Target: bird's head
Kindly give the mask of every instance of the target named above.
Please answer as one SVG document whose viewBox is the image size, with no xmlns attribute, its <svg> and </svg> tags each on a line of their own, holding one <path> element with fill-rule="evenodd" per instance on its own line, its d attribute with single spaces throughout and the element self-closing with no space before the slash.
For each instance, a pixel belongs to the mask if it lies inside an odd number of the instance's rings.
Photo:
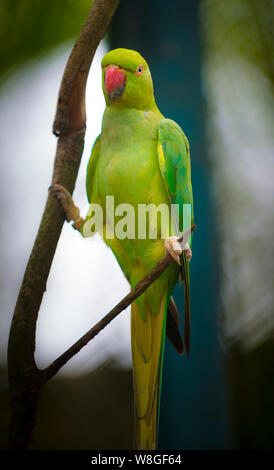
<svg viewBox="0 0 274 470">
<path fill-rule="evenodd" d="M 102 86 L 107 106 L 111 106 L 121 108 L 134 108 L 142 110 L 147 110 L 152 109 L 155 105 L 152 80 L 149 68 L 147 63 L 141 55 L 135 51 L 121 48 L 109 52 L 102 58 Z"/>
</svg>

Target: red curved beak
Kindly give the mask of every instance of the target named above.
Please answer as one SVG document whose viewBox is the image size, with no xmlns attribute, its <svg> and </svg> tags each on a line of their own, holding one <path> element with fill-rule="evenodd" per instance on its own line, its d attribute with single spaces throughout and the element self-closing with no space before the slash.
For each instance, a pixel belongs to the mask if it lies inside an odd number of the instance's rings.
<svg viewBox="0 0 274 470">
<path fill-rule="evenodd" d="M 126 74 L 124 70 L 119 68 L 115 65 L 111 65 L 106 68 L 105 73 L 105 85 L 106 91 L 110 100 L 111 100 L 122 95 L 126 84 Z"/>
</svg>

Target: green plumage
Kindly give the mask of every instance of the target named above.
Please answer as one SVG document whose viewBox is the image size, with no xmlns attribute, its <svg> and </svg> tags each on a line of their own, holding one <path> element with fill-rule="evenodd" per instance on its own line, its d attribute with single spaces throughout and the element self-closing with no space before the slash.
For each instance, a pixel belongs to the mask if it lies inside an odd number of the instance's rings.
<svg viewBox="0 0 274 470">
<path fill-rule="evenodd" d="M 179 126 L 174 122 L 163 117 L 155 104 L 152 81 L 148 65 L 137 52 L 124 49 L 117 49 L 106 54 L 102 62 L 103 91 L 106 99 L 106 106 L 102 123 L 102 130 L 93 147 L 87 171 L 87 193 L 90 202 L 99 204 L 106 210 L 106 196 L 114 196 L 114 209 L 120 204 L 130 204 L 135 210 L 135 228 L 138 228 L 138 205 L 152 203 L 156 205 L 165 204 L 170 207 L 171 203 L 179 204 L 179 230 L 183 229 L 183 204 L 193 204 L 192 195 L 188 141 Z M 135 398 L 136 446 L 140 449 L 152 449 L 156 447 L 162 366 L 166 329 L 167 311 L 171 295 L 179 274 L 179 267 L 175 262 L 132 304 L 131 325 L 133 372 Z M 112 250 L 131 286 L 135 286 L 165 254 L 164 238 L 178 234 L 174 217 L 168 222 L 161 233 L 159 220 L 156 216 L 153 221 L 156 239 L 107 238 L 107 230 L 113 222 L 105 220 L 102 235 Z M 106 68 L 113 65 L 125 72 L 126 80 L 123 92 L 119 97 L 112 99 L 106 89 Z M 186 299 L 189 303 L 189 267 L 184 258 L 184 273 Z M 174 329 L 178 328 L 171 314 L 169 322 Z M 141 64 L 144 72 L 137 76 L 136 71 Z"/>
</svg>

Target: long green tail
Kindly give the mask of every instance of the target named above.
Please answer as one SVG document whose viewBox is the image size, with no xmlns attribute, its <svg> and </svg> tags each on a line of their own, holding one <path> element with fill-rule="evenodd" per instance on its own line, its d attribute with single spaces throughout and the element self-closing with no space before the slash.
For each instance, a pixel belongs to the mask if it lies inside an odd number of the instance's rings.
<svg viewBox="0 0 274 470">
<path fill-rule="evenodd" d="M 147 310 L 145 320 L 141 316 L 139 307 L 135 302 L 132 304 L 131 323 L 132 345 L 133 368 L 135 411 L 135 445 L 137 449 L 151 450 L 156 449 L 159 414 L 162 375 L 163 355 L 164 351 L 167 309 L 166 294 L 160 304 L 160 308 L 158 313 L 155 317 L 151 312 Z"/>
</svg>

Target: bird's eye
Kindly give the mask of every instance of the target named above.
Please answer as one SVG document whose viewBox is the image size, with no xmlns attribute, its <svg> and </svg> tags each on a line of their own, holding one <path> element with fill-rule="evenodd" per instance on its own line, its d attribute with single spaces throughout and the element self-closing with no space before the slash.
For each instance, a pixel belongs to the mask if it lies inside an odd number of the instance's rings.
<svg viewBox="0 0 274 470">
<path fill-rule="evenodd" d="M 143 65 L 139 65 L 136 70 L 136 74 L 138 75 L 142 75 L 143 71 Z"/>
</svg>

